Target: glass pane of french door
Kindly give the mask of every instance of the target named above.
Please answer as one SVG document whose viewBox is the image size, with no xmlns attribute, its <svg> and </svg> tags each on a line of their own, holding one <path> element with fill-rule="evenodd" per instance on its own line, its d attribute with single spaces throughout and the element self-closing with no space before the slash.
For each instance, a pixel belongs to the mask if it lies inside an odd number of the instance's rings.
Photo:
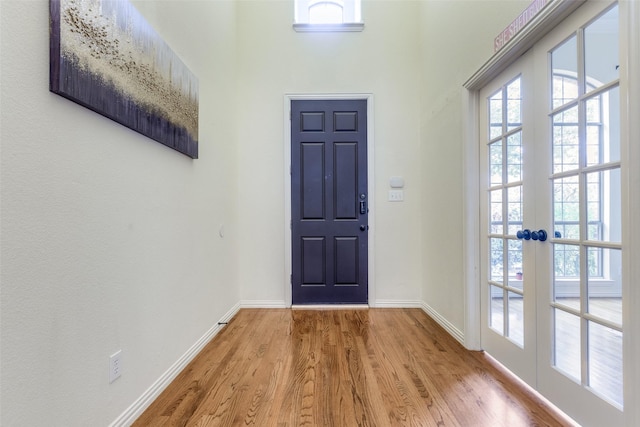
<svg viewBox="0 0 640 427">
<path fill-rule="evenodd" d="M 490 232 L 489 242 L 491 250 L 491 273 L 489 278 L 491 305 L 490 327 L 497 333 L 523 348 L 524 343 L 523 323 L 522 250 L 522 241 L 516 240 L 515 235 L 522 227 L 523 216 L 522 201 L 522 115 L 521 78 L 520 74 L 489 97 L 488 102 L 490 121 L 489 126 L 491 138 L 488 144 L 489 160 L 491 171 L 491 182 L 489 192 L 491 217 L 489 226 Z"/>
</svg>

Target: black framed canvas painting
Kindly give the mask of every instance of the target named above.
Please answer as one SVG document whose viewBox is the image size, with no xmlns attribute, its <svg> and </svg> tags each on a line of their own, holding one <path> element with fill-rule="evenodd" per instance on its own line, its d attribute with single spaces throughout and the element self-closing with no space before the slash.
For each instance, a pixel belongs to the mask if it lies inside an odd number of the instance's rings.
<svg viewBox="0 0 640 427">
<path fill-rule="evenodd" d="M 198 157 L 198 80 L 144 19 L 128 0 L 50 0 L 50 90 L 80 104 L 194 159 Z"/>
</svg>

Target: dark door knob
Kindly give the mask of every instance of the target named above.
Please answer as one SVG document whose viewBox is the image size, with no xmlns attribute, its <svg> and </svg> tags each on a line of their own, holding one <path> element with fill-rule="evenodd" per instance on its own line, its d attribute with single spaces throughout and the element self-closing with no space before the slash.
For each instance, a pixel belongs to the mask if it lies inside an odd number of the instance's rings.
<svg viewBox="0 0 640 427">
<path fill-rule="evenodd" d="M 526 230 L 521 230 L 516 233 L 516 237 L 519 239 L 530 240 L 530 239 L 537 240 L 542 242 L 546 241 L 548 236 L 546 231 L 542 229 L 537 231 L 532 231 L 528 229 L 524 229 Z"/>
<path fill-rule="evenodd" d="M 531 238 L 531 232 L 529 229 L 525 229 L 517 232 L 516 237 L 519 239 L 530 240 Z"/>
<path fill-rule="evenodd" d="M 360 230 L 362 231 L 366 231 L 368 228 L 368 226 L 366 225 L 360 225 Z"/>
<path fill-rule="evenodd" d="M 538 231 L 532 231 L 531 234 L 531 238 L 534 240 L 538 240 L 541 242 L 543 242 L 547 240 L 547 232 L 544 230 L 542 229 Z"/>
</svg>

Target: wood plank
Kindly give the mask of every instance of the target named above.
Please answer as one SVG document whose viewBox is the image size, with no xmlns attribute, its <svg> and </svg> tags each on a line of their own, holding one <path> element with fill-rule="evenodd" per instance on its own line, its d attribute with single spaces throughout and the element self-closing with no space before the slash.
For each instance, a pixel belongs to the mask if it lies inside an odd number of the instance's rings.
<svg viewBox="0 0 640 427">
<path fill-rule="evenodd" d="M 323 426 L 570 426 L 571 421 L 506 372 L 483 352 L 468 352 L 420 309 L 316 310 L 260 309 L 242 309 L 141 416 L 133 426 L 267 426 L 278 427 Z"/>
</svg>

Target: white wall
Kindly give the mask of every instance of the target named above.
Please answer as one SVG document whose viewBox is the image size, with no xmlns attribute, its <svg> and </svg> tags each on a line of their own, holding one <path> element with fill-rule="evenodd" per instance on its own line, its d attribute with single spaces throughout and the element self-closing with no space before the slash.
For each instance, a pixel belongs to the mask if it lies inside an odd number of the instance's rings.
<svg viewBox="0 0 640 427">
<path fill-rule="evenodd" d="M 462 91 L 464 82 L 493 55 L 493 39 L 528 5 L 529 1 L 485 1 L 479 0 L 453 1 L 426 1 L 421 3 L 421 63 L 423 80 L 421 103 L 421 160 L 422 176 L 421 189 L 423 196 L 421 220 L 422 224 L 422 300 L 454 327 L 464 334 L 464 289 L 463 276 L 464 270 L 462 225 L 463 221 L 463 126 Z"/>
<path fill-rule="evenodd" d="M 1 205 L 1 425 L 42 426 L 104 425 L 115 419 L 238 301 L 285 303 L 284 207 L 284 121 L 282 104 L 285 94 L 372 93 L 375 101 L 375 225 L 375 304 L 425 302 L 458 329 L 463 330 L 462 189 L 462 83 L 490 56 L 493 38 L 528 2 L 494 1 L 364 1 L 365 30 L 360 33 L 295 33 L 292 28 L 292 1 L 194 1 L 190 0 L 136 1 L 136 6 L 200 79 L 200 159 L 194 161 L 48 91 L 48 1 L 2 0 L 0 6 L 2 63 L 0 71 Z M 405 178 L 405 203 L 387 203 L 388 178 L 399 174 Z M 122 348 L 124 367 L 122 378 L 108 385 L 107 356 Z M 219 226 L 225 227 L 225 238 L 218 237 Z"/>
<path fill-rule="evenodd" d="M 375 264 L 376 302 L 420 301 L 421 264 L 422 260 L 420 234 L 421 183 L 419 107 L 420 95 L 418 16 L 419 2 L 403 1 L 366 1 L 362 11 L 366 29 L 358 33 L 297 33 L 292 28 L 293 3 L 289 1 L 243 1 L 238 3 L 238 69 L 240 86 L 238 91 L 239 207 L 240 282 L 243 300 L 284 302 L 285 286 L 289 286 L 285 271 L 284 234 L 284 179 L 289 167 L 284 161 L 283 99 L 285 94 L 373 93 L 375 108 L 375 211 L 376 223 L 371 226 L 371 235 L 375 236 Z M 405 203 L 387 202 L 389 176 L 400 175 L 405 178 Z"/>
<path fill-rule="evenodd" d="M 48 29 L 49 1 L 0 1 L 1 33 L 1 249 L 1 426 L 101 426 L 113 421 L 240 300 L 236 270 L 237 250 L 235 114 L 235 3 L 230 1 L 186 1 L 138 2 L 139 9 L 200 80 L 200 159 L 195 161 L 48 91 L 49 37 Z M 108 356 L 120 348 L 123 352 L 123 375 L 112 384 L 108 384 Z M 217 233 L 223 223 L 227 232 L 223 240 Z"/>
</svg>

